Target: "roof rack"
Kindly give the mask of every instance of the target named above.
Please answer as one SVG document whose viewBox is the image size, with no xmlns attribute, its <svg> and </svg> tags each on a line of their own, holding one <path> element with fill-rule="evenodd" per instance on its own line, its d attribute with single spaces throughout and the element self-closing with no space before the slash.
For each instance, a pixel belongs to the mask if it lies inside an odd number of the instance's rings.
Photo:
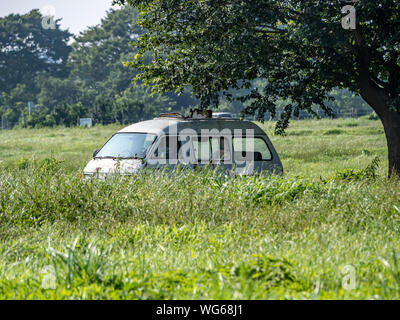
<svg viewBox="0 0 400 320">
<path fill-rule="evenodd" d="M 157 117 L 160 118 L 177 118 L 187 120 L 191 119 L 189 120 L 195 119 L 193 120 L 211 119 L 216 120 L 214 119 L 222 120 L 234 120 L 236 119 L 232 117 L 228 118 L 219 117 L 221 118 L 214 118 L 212 110 L 191 109 L 190 108 L 189 115 L 190 116 L 183 116 L 181 113 L 177 112 L 166 113 L 162 113 Z"/>
<path fill-rule="evenodd" d="M 212 112 L 211 110 L 191 109 L 190 108 L 189 114 L 190 115 L 186 117 L 181 114 L 182 113 L 177 112 L 167 113 L 163 113 L 159 115 L 159 118 L 173 118 L 192 119 L 211 119 L 212 117 Z"/>
<path fill-rule="evenodd" d="M 211 119 L 212 117 L 212 110 L 193 109 L 190 109 L 190 114 L 189 118 L 196 119 Z"/>
<path fill-rule="evenodd" d="M 173 112 L 175 113 L 163 113 L 159 115 L 159 118 L 184 118 L 182 114 L 178 112 Z"/>
</svg>

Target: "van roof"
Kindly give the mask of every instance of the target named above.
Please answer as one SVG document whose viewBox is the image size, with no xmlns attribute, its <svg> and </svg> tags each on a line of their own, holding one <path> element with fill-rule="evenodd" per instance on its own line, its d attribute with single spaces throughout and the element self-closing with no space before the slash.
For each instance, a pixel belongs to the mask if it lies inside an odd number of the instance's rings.
<svg viewBox="0 0 400 320">
<path fill-rule="evenodd" d="M 236 129 L 246 130 L 247 129 L 253 129 L 255 135 L 265 135 L 265 133 L 262 129 L 252 122 L 243 120 L 224 118 L 213 118 L 197 119 L 189 118 L 167 117 L 160 117 L 152 120 L 144 121 L 133 124 L 119 131 L 121 133 L 127 133 L 131 132 L 140 133 L 151 133 L 159 135 L 163 133 L 171 132 L 171 128 L 176 129 L 177 133 L 185 129 L 191 129 L 200 134 L 202 129 L 216 129 L 220 131 L 224 129 L 229 129 L 232 131 Z"/>
</svg>

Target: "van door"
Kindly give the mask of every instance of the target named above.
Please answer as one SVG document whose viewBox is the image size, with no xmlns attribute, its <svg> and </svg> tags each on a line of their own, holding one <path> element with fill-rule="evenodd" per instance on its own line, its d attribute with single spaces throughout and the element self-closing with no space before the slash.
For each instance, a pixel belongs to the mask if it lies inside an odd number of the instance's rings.
<svg viewBox="0 0 400 320">
<path fill-rule="evenodd" d="M 192 142 L 194 154 L 194 165 L 198 167 L 203 167 L 207 166 L 208 167 L 213 168 L 212 159 L 211 139 L 208 137 L 195 136 L 193 137 L 192 138 Z"/>
<path fill-rule="evenodd" d="M 218 136 L 216 137 L 211 137 L 212 162 L 214 169 L 219 170 L 226 172 L 231 170 L 233 161 L 232 156 L 232 138 L 225 136 Z"/>
<path fill-rule="evenodd" d="M 224 171 L 228 171 L 232 169 L 232 145 L 231 140 L 224 136 L 208 136 L 204 137 L 192 137 L 195 160 L 198 166 L 203 167 L 207 166 L 212 169 L 216 169 Z"/>
<path fill-rule="evenodd" d="M 189 138 L 185 141 L 181 141 L 179 136 L 164 136 L 160 137 L 158 142 L 155 145 L 154 150 L 149 158 L 148 163 L 148 168 L 156 168 L 167 167 L 173 169 L 178 165 L 182 167 L 193 167 L 193 154 L 191 142 Z M 186 154 L 182 154 L 183 151 Z"/>
</svg>

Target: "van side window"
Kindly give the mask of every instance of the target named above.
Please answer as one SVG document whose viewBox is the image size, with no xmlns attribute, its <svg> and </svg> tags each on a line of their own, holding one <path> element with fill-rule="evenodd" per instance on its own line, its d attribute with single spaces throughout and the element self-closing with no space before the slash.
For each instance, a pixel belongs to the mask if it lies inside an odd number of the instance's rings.
<svg viewBox="0 0 400 320">
<path fill-rule="evenodd" d="M 230 140 L 224 137 L 213 137 L 211 139 L 212 153 L 212 157 L 213 161 L 218 162 L 228 162 L 232 161 Z"/>
<path fill-rule="evenodd" d="M 163 137 L 162 137 L 158 146 L 154 153 L 154 156 L 158 159 L 173 160 L 177 160 L 178 158 L 178 153 L 180 149 L 182 144 L 181 141 L 179 141 L 177 136 L 165 136 Z"/>
<path fill-rule="evenodd" d="M 194 137 L 192 141 L 196 161 L 203 162 L 207 162 L 211 160 L 211 148 L 210 139 L 209 137 L 205 138 L 198 137 Z"/>
<path fill-rule="evenodd" d="M 234 154 L 235 160 L 245 160 L 264 161 L 268 161 L 272 160 L 272 155 L 266 143 L 262 138 L 254 137 L 233 137 L 233 144 Z"/>
<path fill-rule="evenodd" d="M 211 162 L 216 163 L 226 161 L 232 161 L 231 152 L 231 148 L 229 140 L 224 137 L 207 137 L 203 138 L 199 137 L 195 137 L 192 141 L 193 141 L 193 147 L 196 161 L 201 162 Z"/>
</svg>

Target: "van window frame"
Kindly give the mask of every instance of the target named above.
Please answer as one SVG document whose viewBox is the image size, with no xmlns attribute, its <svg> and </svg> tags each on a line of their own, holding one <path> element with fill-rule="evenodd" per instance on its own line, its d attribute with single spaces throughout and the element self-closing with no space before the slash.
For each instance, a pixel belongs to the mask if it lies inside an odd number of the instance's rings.
<svg viewBox="0 0 400 320">
<path fill-rule="evenodd" d="M 150 148 L 149 146 L 148 154 L 146 157 L 147 160 L 147 156 L 155 155 L 155 154 L 161 143 L 164 138 L 165 138 L 167 143 L 169 143 L 169 138 L 172 137 L 176 137 L 178 142 L 180 142 L 183 144 L 188 142 L 186 141 L 180 141 L 179 139 L 179 135 L 178 135 L 160 134 L 162 135 L 158 135 L 153 144 Z M 179 162 L 179 159 L 174 159 L 170 158 L 170 157 L 163 159 L 159 159 L 155 157 L 154 160 L 161 160 L 166 161 L 166 163 L 162 165 L 171 165 L 170 160 Z M 189 136 L 190 138 L 189 143 L 191 143 L 193 148 L 193 146 L 191 136 Z M 178 154 L 177 158 L 179 157 L 179 148 L 178 153 Z M 171 164 L 176 165 L 175 162 Z M 182 147 L 182 146 L 183 145 L 179 146 Z"/>
<path fill-rule="evenodd" d="M 203 164 L 212 163 L 212 158 L 213 154 L 212 149 L 211 137 L 208 137 L 207 141 L 208 143 L 209 159 L 199 159 L 198 156 L 198 152 L 199 150 L 196 151 L 194 144 L 194 140 L 195 141 L 199 143 L 203 143 L 204 142 L 199 140 L 202 139 L 199 135 L 195 135 L 197 136 L 190 136 L 190 140 L 192 144 L 194 154 L 193 154 L 195 162 L 198 164 Z"/>
<path fill-rule="evenodd" d="M 266 160 L 256 161 L 259 162 L 273 162 L 275 157 L 273 152 L 272 152 L 269 144 L 265 137 L 261 135 L 255 135 L 250 137 L 244 136 L 238 136 L 232 135 L 232 136 L 229 152 L 230 152 L 231 160 L 226 160 L 228 162 L 234 164 L 236 160 L 234 153 L 235 153 L 233 140 L 236 138 L 240 138 L 243 139 L 248 138 L 261 139 L 266 145 L 270 155 L 270 159 Z M 163 138 L 169 139 L 170 135 L 162 134 L 164 135 L 158 135 L 154 142 L 149 148 L 147 152 L 146 159 L 149 154 L 154 154 L 159 146 Z M 213 159 L 213 152 L 211 139 L 216 138 L 222 138 L 218 135 L 212 135 L 208 137 L 209 143 L 211 151 L 211 159 L 206 161 L 212 163 Z M 190 139 L 189 143 L 191 143 L 191 148 L 195 154 L 195 151 L 193 143 L 193 139 L 198 139 L 201 137 L 198 135 L 189 135 Z M 200 161 L 202 160 L 197 159 L 196 154 L 193 155 L 194 164 L 205 164 Z M 218 160 L 217 159 L 218 163 L 224 164 L 225 160 Z M 171 135 L 173 136 L 179 139 L 179 135 Z M 171 160 L 170 158 L 165 160 Z"/>
<path fill-rule="evenodd" d="M 233 157 L 234 159 L 233 150 L 233 142 L 229 144 L 228 144 L 229 148 L 228 153 L 229 151 L 230 158 L 226 159 L 214 159 L 214 153 L 212 140 L 214 139 L 218 139 L 218 143 L 220 147 L 221 147 L 221 141 L 222 139 L 225 143 L 226 137 L 225 136 L 217 135 L 211 135 L 207 136 L 210 149 L 210 159 L 206 160 L 200 159 L 197 158 L 196 152 L 195 151 L 194 157 L 197 164 L 205 164 L 209 163 L 214 165 L 223 164 L 233 164 Z M 196 140 L 201 139 L 201 135 L 197 135 L 193 136 L 189 136 L 191 137 L 191 142 L 193 147 L 193 151 L 195 149 L 193 143 L 195 138 Z M 228 139 L 228 142 L 232 141 L 234 141 L 232 139 Z M 219 148 L 218 152 L 220 152 L 221 148 Z M 225 150 L 225 144 L 224 145 L 224 152 Z M 231 137 L 233 138 L 233 134 Z"/>
<path fill-rule="evenodd" d="M 102 145 L 100 149 L 98 149 L 99 151 L 100 152 L 104 147 L 114 136 L 124 134 L 146 134 L 144 135 L 150 134 L 155 136 L 155 138 L 152 143 L 147 149 L 145 156 L 142 160 L 146 159 L 150 151 L 153 147 L 156 142 L 157 142 L 159 137 L 157 133 L 151 132 L 116 132 Z M 93 159 L 118 159 L 118 157 L 96 157 Z M 128 158 L 119 158 L 119 159 L 123 160 L 127 160 L 138 159 L 134 157 L 130 157 Z"/>
<path fill-rule="evenodd" d="M 234 144 L 233 140 L 236 138 L 244 139 L 248 138 L 261 139 L 266 145 L 270 155 L 270 159 L 266 160 L 256 161 L 257 162 L 272 162 L 274 161 L 274 157 L 273 152 L 272 152 L 268 142 L 263 136 L 259 135 L 250 136 L 250 137 L 244 135 L 242 136 L 233 136 L 232 139 L 232 151 L 234 160 L 232 161 L 236 161 L 235 156 Z"/>
</svg>

